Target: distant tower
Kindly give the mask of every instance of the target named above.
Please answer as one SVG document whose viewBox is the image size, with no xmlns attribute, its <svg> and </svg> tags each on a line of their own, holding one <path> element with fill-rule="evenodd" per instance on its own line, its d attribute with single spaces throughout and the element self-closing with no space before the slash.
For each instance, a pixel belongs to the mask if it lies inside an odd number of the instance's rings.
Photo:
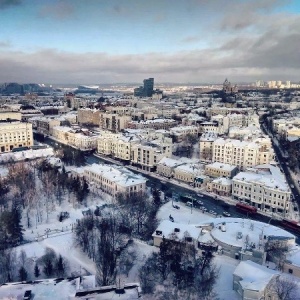
<svg viewBox="0 0 300 300">
<path fill-rule="evenodd" d="M 144 96 L 148 97 L 152 97 L 154 86 L 154 78 L 150 78 L 148 79 L 144 79 L 143 84 L 144 82 Z"/>
</svg>

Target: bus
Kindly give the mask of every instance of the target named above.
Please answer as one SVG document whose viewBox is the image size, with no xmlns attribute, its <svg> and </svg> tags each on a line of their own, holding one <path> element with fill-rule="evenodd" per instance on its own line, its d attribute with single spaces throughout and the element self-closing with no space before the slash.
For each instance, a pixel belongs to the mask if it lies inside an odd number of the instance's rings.
<svg viewBox="0 0 300 300">
<path fill-rule="evenodd" d="M 243 213 L 256 214 L 257 212 L 257 208 L 243 203 L 237 203 L 236 205 L 236 209 L 241 212 Z"/>
<path fill-rule="evenodd" d="M 290 230 L 296 233 L 300 234 L 300 223 L 297 222 L 292 220 L 283 219 L 280 223 L 281 223 L 280 225 L 285 229 Z"/>
</svg>

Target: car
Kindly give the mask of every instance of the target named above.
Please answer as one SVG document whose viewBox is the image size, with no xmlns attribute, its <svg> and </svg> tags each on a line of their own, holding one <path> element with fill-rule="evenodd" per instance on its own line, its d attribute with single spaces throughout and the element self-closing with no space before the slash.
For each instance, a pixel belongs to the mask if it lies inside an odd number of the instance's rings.
<svg viewBox="0 0 300 300">
<path fill-rule="evenodd" d="M 31 290 L 26 290 L 23 297 L 23 300 L 30 300 L 32 295 L 32 294 Z"/>
<path fill-rule="evenodd" d="M 198 192 L 197 196 L 202 198 L 203 197 L 205 196 L 203 194 L 199 194 Z"/>
<path fill-rule="evenodd" d="M 173 205 L 173 206 L 175 209 L 179 209 L 181 208 L 177 205 Z"/>
<path fill-rule="evenodd" d="M 207 208 L 203 207 L 202 210 L 203 212 L 207 212 Z"/>
<path fill-rule="evenodd" d="M 185 203 L 187 204 L 185 205 L 192 207 L 193 205 L 193 203 L 189 201 Z"/>
<path fill-rule="evenodd" d="M 215 211 L 211 210 L 208 212 L 213 215 L 217 215 L 217 213 Z"/>
<path fill-rule="evenodd" d="M 292 184 L 291 183 L 291 188 L 294 189 L 296 187 Z"/>
<path fill-rule="evenodd" d="M 223 216 L 228 217 L 230 217 L 231 216 L 229 212 L 225 211 L 223 212 Z"/>
<path fill-rule="evenodd" d="M 202 206 L 203 204 L 203 202 L 199 200 L 196 201 L 198 205 Z"/>
</svg>

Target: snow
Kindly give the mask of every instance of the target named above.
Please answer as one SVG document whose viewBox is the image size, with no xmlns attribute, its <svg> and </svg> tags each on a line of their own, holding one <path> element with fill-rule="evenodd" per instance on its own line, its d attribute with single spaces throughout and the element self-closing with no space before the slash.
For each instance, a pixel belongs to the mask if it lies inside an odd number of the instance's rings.
<svg viewBox="0 0 300 300">
<path fill-rule="evenodd" d="M 272 270 L 264 266 L 255 263 L 251 261 L 247 260 L 248 261 L 241 261 L 235 270 L 233 274 L 237 276 L 242 278 L 239 282 L 244 289 L 247 289 L 256 291 L 260 291 L 264 290 L 264 289 L 270 281 L 274 275 L 279 274 L 279 272 L 277 271 Z"/>
<path fill-rule="evenodd" d="M 253 243 L 255 244 L 257 248 L 261 247 L 263 242 L 263 237 L 266 236 L 266 238 L 271 237 L 285 238 L 295 240 L 295 236 L 288 232 L 282 229 L 269 224 L 247 219 L 233 218 L 218 218 L 213 220 L 215 228 L 211 232 L 211 234 L 215 239 L 228 245 L 231 245 L 237 247 L 242 247 L 246 246 L 246 236 L 248 240 L 248 244 Z M 224 232 L 219 229 L 219 227 L 222 223 L 226 223 L 226 231 Z M 241 232 L 242 238 L 238 239 L 237 236 L 238 232 Z"/>
<path fill-rule="evenodd" d="M 46 149 L 41 149 L 33 150 L 33 149 L 17 152 L 2 153 L 0 156 L 0 162 L 3 163 L 13 161 L 19 161 L 27 159 L 33 159 L 43 157 L 53 156 L 54 155 L 54 151 L 53 148 L 44 148 Z"/>
<path fill-rule="evenodd" d="M 225 163 L 215 162 L 210 164 L 209 164 L 205 166 L 206 170 L 208 168 L 220 169 L 231 172 L 232 171 L 236 169 L 236 166 L 234 165 L 227 164 Z"/>
</svg>

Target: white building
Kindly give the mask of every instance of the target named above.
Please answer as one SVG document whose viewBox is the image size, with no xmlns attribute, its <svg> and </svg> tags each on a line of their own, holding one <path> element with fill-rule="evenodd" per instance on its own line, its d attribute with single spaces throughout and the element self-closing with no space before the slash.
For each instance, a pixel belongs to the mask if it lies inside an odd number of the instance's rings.
<svg viewBox="0 0 300 300">
<path fill-rule="evenodd" d="M 145 193 L 146 189 L 146 179 L 140 175 L 134 173 L 123 167 L 114 166 L 98 164 L 94 164 L 83 168 L 84 170 L 83 175 L 89 183 L 93 183 L 96 187 L 101 189 L 106 193 L 114 197 L 121 194 Z"/>
<path fill-rule="evenodd" d="M 213 142 L 213 162 L 220 162 L 235 165 L 241 169 L 253 166 L 262 164 L 266 164 L 273 160 L 274 154 L 270 137 L 260 137 L 262 138 L 257 138 L 252 141 L 242 141 L 233 139 L 229 139 L 219 138 Z"/>
<path fill-rule="evenodd" d="M 291 192 L 288 185 L 285 180 L 284 176 L 278 168 L 271 165 L 261 165 L 243 172 L 241 172 L 233 178 L 232 191 L 233 198 L 237 200 L 244 201 L 251 205 L 256 207 L 260 210 L 269 212 L 278 213 L 284 216 L 288 213 L 291 201 Z"/>
</svg>

